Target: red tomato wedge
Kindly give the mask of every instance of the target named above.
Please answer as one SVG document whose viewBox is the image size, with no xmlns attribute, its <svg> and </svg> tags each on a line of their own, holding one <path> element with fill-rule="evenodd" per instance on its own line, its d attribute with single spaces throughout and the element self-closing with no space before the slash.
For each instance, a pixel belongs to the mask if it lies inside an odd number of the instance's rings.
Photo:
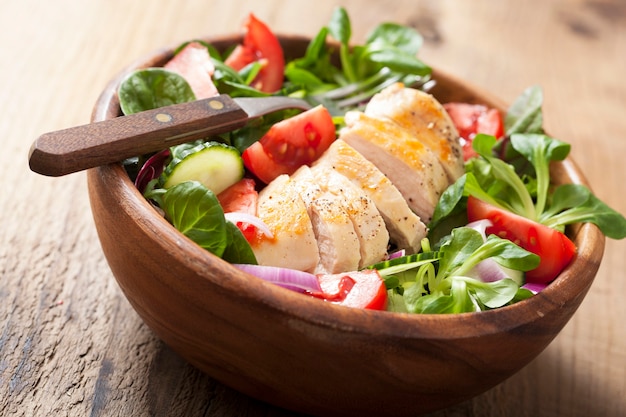
<svg viewBox="0 0 626 417">
<path fill-rule="evenodd" d="M 312 295 L 330 302 L 350 307 L 379 310 L 385 310 L 387 306 L 387 291 L 384 283 L 377 270 L 364 270 L 363 271 L 335 274 L 319 275 L 318 280 L 322 289 L 322 293 L 316 293 Z"/>
<path fill-rule="evenodd" d="M 215 69 L 208 52 L 207 48 L 198 42 L 190 42 L 169 61 L 164 67 L 181 75 L 189 84 L 197 99 L 202 99 L 215 96 L 219 93 L 211 78 Z"/>
<path fill-rule="evenodd" d="M 256 215 L 256 208 L 258 197 L 258 193 L 256 190 L 256 185 L 254 180 L 249 178 L 243 178 L 220 193 L 219 193 L 217 197 L 222 207 L 224 212 L 239 212 Z"/>
<path fill-rule="evenodd" d="M 488 218 L 494 225 L 486 229 L 486 234 L 493 234 L 512 241 L 527 250 L 538 255 L 541 259 L 538 267 L 525 273 L 527 282 L 545 284 L 551 282 L 569 263 L 575 255 L 576 248 L 573 242 L 562 233 L 546 226 L 505 210 L 496 207 L 469 195 L 467 203 L 467 213 L 469 222 Z"/>
<path fill-rule="evenodd" d="M 458 131 L 459 135 L 462 139 L 464 159 L 467 160 L 476 156 L 476 152 L 472 149 L 472 141 L 475 135 L 479 133 L 488 134 L 500 138 L 504 136 L 504 125 L 502 117 L 500 113 L 497 109 L 489 108 L 483 105 L 476 104 L 460 103 L 444 103 L 444 107 L 450 116 Z"/>
<path fill-rule="evenodd" d="M 263 182 L 268 183 L 281 174 L 293 174 L 300 166 L 310 164 L 325 152 L 336 138 L 335 127 L 331 116 L 327 109 L 320 105 L 297 115 L 274 124 L 263 137 L 245 150 L 242 155 L 245 166 L 249 170 Z"/>
<path fill-rule="evenodd" d="M 272 93 L 281 89 L 283 83 L 285 63 L 283 49 L 274 33 L 261 21 L 259 20 L 251 13 L 248 18 L 245 24 L 245 32 L 243 43 L 237 46 L 225 61 L 226 64 L 238 71 L 253 62 L 258 62 L 262 64 L 262 68 L 253 83 L 254 87 L 264 92 Z"/>
<path fill-rule="evenodd" d="M 255 183 L 254 179 L 244 178 L 218 194 L 217 198 L 225 213 L 244 213 L 256 216 L 256 212 L 258 197 L 258 193 L 255 187 Z M 240 230 L 248 242 L 254 241 L 257 236 L 257 229 L 253 224 L 242 222 L 237 222 L 236 225 Z"/>
<path fill-rule="evenodd" d="M 290 173 L 291 169 L 288 167 L 277 164 L 265 151 L 261 143 L 259 142 L 255 142 L 243 152 L 242 156 L 245 167 L 249 170 L 258 178 L 263 182 L 267 184 L 279 175 L 285 173 Z"/>
</svg>

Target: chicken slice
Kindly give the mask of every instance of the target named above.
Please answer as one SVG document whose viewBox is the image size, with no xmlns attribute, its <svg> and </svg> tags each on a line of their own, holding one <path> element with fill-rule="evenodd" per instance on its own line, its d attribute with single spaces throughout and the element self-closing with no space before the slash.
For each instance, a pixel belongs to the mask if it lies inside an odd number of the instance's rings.
<svg viewBox="0 0 626 417">
<path fill-rule="evenodd" d="M 311 221 L 304 203 L 296 187 L 291 182 L 287 174 L 278 177 L 265 187 L 259 194 L 257 208 L 257 215 L 269 228 L 273 234 L 273 238 L 262 237 L 251 244 L 254 253 L 260 265 L 284 267 L 313 273 L 319 262 L 319 252 Z"/>
<path fill-rule="evenodd" d="M 457 130 L 445 109 L 432 95 L 413 88 L 405 88 L 403 84 L 397 83 L 386 88 L 372 97 L 365 109 L 365 114 L 372 117 L 387 118 L 407 129 L 434 152 L 437 156 L 445 170 L 451 183 L 464 174 L 464 165 L 462 149 Z"/>
<path fill-rule="evenodd" d="M 358 265 L 359 269 L 383 260 L 387 254 L 389 235 L 382 217 L 372 200 L 358 187 L 345 177 L 326 165 L 318 165 L 309 169 L 316 182 L 324 191 L 332 194 L 341 202 L 352 223 L 360 245 L 360 260 Z"/>
<path fill-rule="evenodd" d="M 343 205 L 342 198 L 325 191 L 317 184 L 308 166 L 304 165 L 297 170 L 291 177 L 291 181 L 298 191 L 308 211 L 319 250 L 319 263 L 314 273 L 337 273 L 357 270 L 360 262 L 360 243 L 353 224 Z"/>
<path fill-rule="evenodd" d="M 440 197 L 449 184 L 448 178 L 438 159 L 430 149 L 406 129 L 387 119 L 374 118 L 357 111 L 347 112 L 344 118 L 346 125 L 341 131 L 339 137 L 353 147 L 386 175 L 402 194 L 413 211 L 425 222 L 429 222 Z"/>
<path fill-rule="evenodd" d="M 400 249 L 404 249 L 411 253 L 417 252 L 420 248 L 421 239 L 427 235 L 426 227 L 420 219 L 409 207 L 403 196 L 385 175 L 372 163 L 341 139 L 337 139 L 329 148 L 313 165 L 313 169 L 320 167 L 325 167 L 337 172 L 346 178 L 373 201 L 384 221 L 392 242 Z"/>
</svg>

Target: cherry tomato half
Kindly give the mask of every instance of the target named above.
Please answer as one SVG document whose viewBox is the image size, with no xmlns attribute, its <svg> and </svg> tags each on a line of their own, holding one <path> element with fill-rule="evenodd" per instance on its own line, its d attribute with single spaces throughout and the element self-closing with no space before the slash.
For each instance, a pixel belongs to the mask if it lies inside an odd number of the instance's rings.
<svg viewBox="0 0 626 417">
<path fill-rule="evenodd" d="M 225 213 L 230 213 L 235 212 L 256 215 L 256 211 L 258 198 L 258 193 L 255 188 L 255 183 L 254 179 L 244 178 L 239 181 L 218 194 L 217 198 Z M 257 229 L 253 224 L 242 222 L 237 222 L 236 225 L 240 230 L 248 242 L 254 241 L 257 236 Z"/>
<path fill-rule="evenodd" d="M 351 307 L 378 310 L 385 310 L 387 306 L 387 292 L 386 287 L 377 270 L 364 270 L 363 271 L 334 274 L 319 275 L 318 280 L 322 289 L 322 293 L 316 293 L 312 295 L 330 302 Z"/>
<path fill-rule="evenodd" d="M 321 106 L 313 108 L 288 119 L 283 120 L 273 125 L 263 137 L 245 150 L 242 155 L 245 166 L 263 182 L 268 183 L 281 174 L 291 174 L 303 165 L 312 163 L 329 147 L 336 138 L 335 127 L 331 116 L 327 109 Z"/>
<path fill-rule="evenodd" d="M 470 195 L 467 202 L 468 221 L 472 222 L 477 220 L 488 219 L 494 225 L 486 229 L 486 234 L 493 234 L 512 241 L 530 252 L 537 254 L 541 259 L 538 268 L 525 272 L 526 282 L 546 284 L 552 281 L 569 263 L 575 255 L 576 248 L 573 242 L 561 232 L 526 218 L 494 206 Z"/>
<path fill-rule="evenodd" d="M 238 71 L 253 62 L 259 62 L 263 65 L 257 77 L 253 82 L 254 87 L 264 92 L 272 93 L 278 91 L 282 86 L 284 78 L 284 71 L 285 63 L 283 49 L 274 33 L 261 21 L 259 20 L 251 13 L 248 18 L 245 24 L 245 32 L 243 43 L 237 46 L 225 61 L 226 64 Z"/>
<path fill-rule="evenodd" d="M 464 160 L 467 160 L 477 155 L 472 146 L 472 139 L 479 133 L 488 134 L 500 138 L 504 136 L 504 125 L 501 114 L 497 109 L 489 108 L 483 105 L 476 104 L 460 103 L 444 103 L 444 107 L 450 116 L 462 140 L 463 148 Z"/>
</svg>

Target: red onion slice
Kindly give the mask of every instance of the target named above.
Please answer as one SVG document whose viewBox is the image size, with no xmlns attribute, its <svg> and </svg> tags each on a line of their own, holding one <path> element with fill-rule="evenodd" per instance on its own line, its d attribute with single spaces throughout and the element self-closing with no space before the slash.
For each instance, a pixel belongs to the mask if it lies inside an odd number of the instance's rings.
<svg viewBox="0 0 626 417">
<path fill-rule="evenodd" d="M 547 284 L 537 283 L 531 283 L 527 282 L 521 287 L 530 291 L 534 294 L 536 294 L 540 292 L 547 287 Z"/>
<path fill-rule="evenodd" d="M 479 263 L 471 270 L 469 275 L 474 278 L 478 279 L 484 282 L 491 282 L 498 281 L 505 278 L 508 278 L 508 276 L 500 265 L 492 259 L 490 258 L 484 260 Z"/>
<path fill-rule="evenodd" d="M 233 265 L 241 270 L 266 281 L 297 292 L 321 292 L 321 288 L 318 280 L 316 276 L 306 272 L 285 268 L 276 267 L 245 264 L 235 264 Z"/>
<path fill-rule="evenodd" d="M 486 240 L 486 229 L 494 224 L 490 221 L 491 220 L 486 219 L 482 220 L 478 220 L 470 223 L 465 226 L 471 228 L 482 234 L 483 240 Z"/>
<path fill-rule="evenodd" d="M 250 224 L 254 226 L 265 235 L 270 238 L 273 238 L 273 234 L 267 225 L 258 217 L 247 213 L 235 212 L 225 213 L 225 219 L 235 224 L 240 223 L 245 223 Z"/>
<path fill-rule="evenodd" d="M 170 156 L 170 152 L 169 148 L 167 148 L 151 156 L 140 169 L 135 180 L 135 185 L 142 194 L 150 181 L 160 176 L 163 171 L 165 163 Z"/>
<path fill-rule="evenodd" d="M 401 249 L 401 250 L 396 251 L 388 255 L 387 259 L 389 260 L 405 256 L 406 255 L 406 251 L 405 249 Z"/>
<path fill-rule="evenodd" d="M 507 272 L 507 269 L 499 264 L 492 258 L 488 258 L 477 264 L 470 272 L 470 276 L 485 282 L 493 282 L 510 277 Z M 487 219 L 470 222 L 467 226 L 481 233 L 483 240 L 486 240 L 486 229 L 493 225 L 491 221 Z"/>
</svg>

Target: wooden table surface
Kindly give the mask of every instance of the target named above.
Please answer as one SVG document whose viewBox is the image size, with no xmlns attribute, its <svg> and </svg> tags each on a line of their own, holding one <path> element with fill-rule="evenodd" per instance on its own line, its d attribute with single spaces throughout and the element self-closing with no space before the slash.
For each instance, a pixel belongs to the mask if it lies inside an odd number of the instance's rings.
<svg viewBox="0 0 626 417">
<path fill-rule="evenodd" d="M 105 83 L 120 69 L 138 57 L 164 45 L 174 45 L 191 38 L 237 31 L 245 15 L 251 10 L 278 32 L 312 35 L 327 22 L 337 2 L 328 0 L 206 1 L 26 0 L 1 2 L 0 130 L 2 186 L 0 213 L 0 416 L 287 416 L 293 414 L 239 394 L 195 370 L 155 338 L 125 300 L 102 255 L 90 213 L 84 172 L 54 179 L 29 172 L 26 155 L 33 140 L 42 133 L 88 122 L 92 106 Z M 422 59 L 487 89 L 509 103 L 528 85 L 539 84 L 544 88 L 546 126 L 553 136 L 572 143 L 572 155 L 586 174 L 598 196 L 621 213 L 626 213 L 624 156 L 626 152 L 626 3 L 622 0 L 435 1 L 417 0 L 394 1 L 356 0 L 343 2 L 352 17 L 354 41 L 362 41 L 368 30 L 381 21 L 394 21 L 416 27 L 425 37 Z M 626 343 L 624 319 L 626 315 L 626 241 L 607 241 L 605 256 L 595 282 L 578 312 L 554 342 L 535 360 L 515 376 L 473 400 L 431 415 L 441 416 L 626 416 Z"/>
</svg>

